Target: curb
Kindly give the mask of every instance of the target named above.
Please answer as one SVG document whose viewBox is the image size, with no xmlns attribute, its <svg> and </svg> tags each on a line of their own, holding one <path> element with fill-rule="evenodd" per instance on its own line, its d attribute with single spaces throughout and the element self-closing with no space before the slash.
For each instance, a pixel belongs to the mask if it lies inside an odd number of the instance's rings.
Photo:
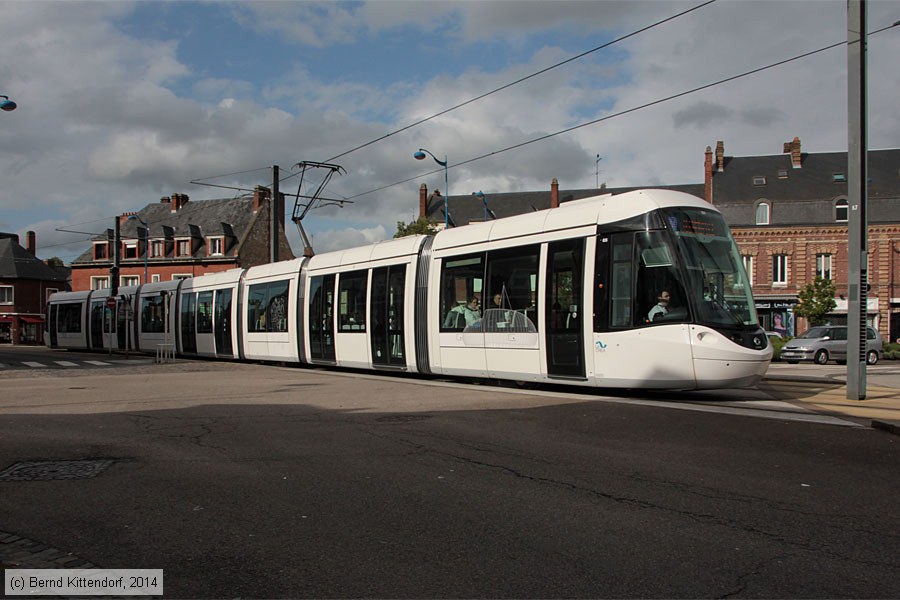
<svg viewBox="0 0 900 600">
<path fill-rule="evenodd" d="M 900 422 L 896 421 L 874 420 L 870 422 L 872 428 L 882 430 L 895 435 L 900 435 Z"/>
</svg>

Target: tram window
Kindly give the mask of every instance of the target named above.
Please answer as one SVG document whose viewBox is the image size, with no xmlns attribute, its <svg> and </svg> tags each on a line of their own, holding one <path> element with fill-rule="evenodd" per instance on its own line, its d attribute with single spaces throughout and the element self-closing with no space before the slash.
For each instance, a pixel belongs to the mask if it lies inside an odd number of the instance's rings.
<svg viewBox="0 0 900 600">
<path fill-rule="evenodd" d="M 212 291 L 198 293 L 197 306 L 197 320 L 196 329 L 197 333 L 213 333 L 212 314 Z"/>
<path fill-rule="evenodd" d="M 289 281 L 275 281 L 266 283 L 254 284 L 249 287 L 247 311 L 248 332 L 288 332 L 287 313 L 287 303 L 289 285 Z"/>
<path fill-rule="evenodd" d="M 513 326 L 520 327 L 525 326 L 531 331 L 525 319 L 537 330 L 537 283 L 540 246 L 534 245 L 487 253 L 487 289 L 482 298 L 482 316 L 486 317 L 485 322 L 492 329 L 502 330 Z M 516 317 L 514 313 L 519 313 L 522 317 Z M 568 289 L 571 293 L 571 284 Z"/>
<path fill-rule="evenodd" d="M 664 233 L 660 231 L 636 232 L 635 239 L 640 258 L 636 266 L 636 303 L 635 326 L 642 322 L 647 324 L 662 323 L 683 322 L 688 319 L 687 298 L 678 271 L 673 264 L 671 248 Z M 664 292 L 668 292 L 668 301 L 665 312 L 661 315 L 657 314 L 652 320 L 649 315 L 659 301 Z"/>
<path fill-rule="evenodd" d="M 142 298 L 141 318 L 141 331 L 145 333 L 165 333 L 164 318 L 164 306 L 165 298 L 158 295 L 151 297 L 146 297 Z"/>
<path fill-rule="evenodd" d="M 338 298 L 339 304 L 338 309 L 339 329 L 343 332 L 364 332 L 366 315 L 366 292 L 368 277 L 368 270 L 340 274 L 339 291 Z"/>
<path fill-rule="evenodd" d="M 82 303 L 67 303 L 59 305 L 58 314 L 58 333 L 81 333 Z"/>
<path fill-rule="evenodd" d="M 612 252 L 610 303 L 610 326 L 614 328 L 626 328 L 632 326 L 633 280 L 632 258 L 633 246 L 632 234 L 621 234 L 614 237 Z"/>
<path fill-rule="evenodd" d="M 441 331 L 462 331 L 466 326 L 466 316 L 468 311 L 470 325 L 475 317 L 475 312 L 465 310 L 469 302 L 473 299 L 483 302 L 482 289 L 484 274 L 484 254 L 444 259 L 441 277 L 441 290 L 440 305 Z"/>
</svg>

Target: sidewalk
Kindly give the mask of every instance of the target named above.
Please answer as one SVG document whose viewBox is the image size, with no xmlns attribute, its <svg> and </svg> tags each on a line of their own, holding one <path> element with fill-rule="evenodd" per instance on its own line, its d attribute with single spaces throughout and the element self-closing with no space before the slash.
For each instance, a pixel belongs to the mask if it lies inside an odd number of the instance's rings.
<svg viewBox="0 0 900 600">
<path fill-rule="evenodd" d="M 900 435 L 900 389 L 894 386 L 873 384 L 872 377 L 867 377 L 864 400 L 848 399 L 846 383 L 846 374 L 835 374 L 828 376 L 798 374 L 794 372 L 774 372 L 770 369 L 758 388 L 786 402 L 791 402 L 813 411 L 839 417 L 845 417 L 864 422 L 868 425 Z M 884 379 L 892 383 L 895 379 Z"/>
</svg>

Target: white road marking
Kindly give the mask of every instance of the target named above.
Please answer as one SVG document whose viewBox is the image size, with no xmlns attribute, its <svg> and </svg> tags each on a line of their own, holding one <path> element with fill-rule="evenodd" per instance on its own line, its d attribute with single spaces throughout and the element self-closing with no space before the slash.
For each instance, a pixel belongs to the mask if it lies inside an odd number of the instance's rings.
<svg viewBox="0 0 900 600">
<path fill-rule="evenodd" d="M 30 361 L 26 361 L 22 363 L 29 367 L 36 368 L 45 368 L 48 366 L 44 364 L 39 362 Z"/>
<path fill-rule="evenodd" d="M 79 364 L 69 361 L 55 361 L 56 364 L 65 367 L 77 367 L 78 365 Z"/>
<path fill-rule="evenodd" d="M 86 361 L 86 363 L 98 366 L 110 366 L 110 363 L 101 361 L 89 360 Z"/>
</svg>

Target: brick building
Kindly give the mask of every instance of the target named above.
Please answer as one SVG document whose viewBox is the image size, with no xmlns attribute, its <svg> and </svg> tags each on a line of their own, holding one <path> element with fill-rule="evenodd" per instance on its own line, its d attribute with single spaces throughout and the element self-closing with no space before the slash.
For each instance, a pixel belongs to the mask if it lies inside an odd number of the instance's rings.
<svg viewBox="0 0 900 600">
<path fill-rule="evenodd" d="M 656 186 L 690 193 L 713 203 L 724 215 L 733 232 L 751 280 L 761 323 L 767 329 L 793 335 L 807 330 L 807 324 L 792 313 L 799 291 L 818 276 L 834 280 L 837 289 L 836 308 L 829 316 L 831 323 L 844 324 L 847 317 L 848 233 L 847 152 L 803 153 L 799 137 L 783 145 L 781 154 L 747 157 L 726 156 L 723 141 L 705 150 L 704 183 Z M 900 149 L 870 150 L 868 160 L 868 277 L 871 289 L 868 295 L 867 320 L 889 340 L 900 338 Z M 485 194 L 490 218 L 498 218 L 553 207 L 562 203 L 604 193 L 618 194 L 643 187 L 560 190 L 555 178 L 547 191 Z M 448 200 L 451 227 L 480 221 L 486 217 L 481 197 L 451 196 Z M 444 225 L 444 199 L 437 190 L 430 195 L 423 184 L 419 191 L 419 216 Z"/>
<path fill-rule="evenodd" d="M 144 208 L 137 212 L 120 215 L 120 287 L 158 281 L 164 281 L 268 263 L 270 250 L 270 190 L 258 186 L 252 197 L 191 201 L 186 194 L 174 194 Z M 91 247 L 72 263 L 72 290 L 77 291 L 109 287 L 109 271 L 114 259 L 113 242 L 108 235 L 92 239 Z M 279 211 L 279 260 L 288 260 L 294 257 L 284 231 L 284 211 Z"/>
<path fill-rule="evenodd" d="M 43 344 L 43 326 L 45 319 L 47 297 L 57 291 L 68 291 L 68 269 L 60 267 L 52 267 L 36 257 L 36 235 L 30 230 L 27 234 L 27 249 L 20 246 L 18 235 L 0 232 L 0 343 L 25 344 Z"/>
</svg>

